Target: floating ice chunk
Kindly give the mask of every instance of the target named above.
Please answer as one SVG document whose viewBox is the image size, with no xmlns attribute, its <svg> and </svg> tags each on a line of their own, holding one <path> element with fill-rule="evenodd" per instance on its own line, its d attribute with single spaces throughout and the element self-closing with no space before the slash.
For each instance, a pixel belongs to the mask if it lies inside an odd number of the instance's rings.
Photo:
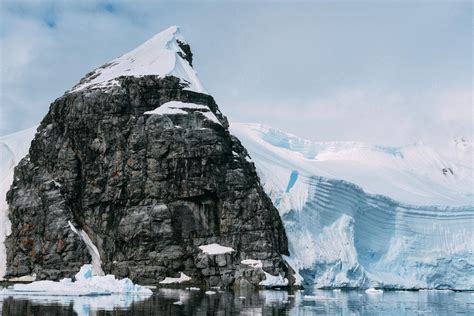
<svg viewBox="0 0 474 316">
<path fill-rule="evenodd" d="M 142 286 L 134 284 L 131 280 L 127 278 L 119 280 L 113 275 L 99 276 L 93 276 L 92 271 L 93 267 L 90 263 L 82 267 L 75 277 L 77 281 L 73 282 L 70 278 L 64 278 L 58 282 L 52 281 L 36 281 L 29 284 L 16 284 L 11 287 L 0 291 L 0 295 L 21 295 L 60 296 L 92 296 L 118 294 L 143 295 L 151 295 L 152 291 Z"/>
<path fill-rule="evenodd" d="M 262 268 L 263 265 L 261 260 L 247 259 L 243 260 L 242 259 L 241 263 L 252 267 L 253 268 Z"/>
<path fill-rule="evenodd" d="M 373 294 L 382 294 L 383 292 L 384 291 L 380 289 L 370 288 L 366 290 L 365 289 L 365 293 L 372 295 Z"/>
<path fill-rule="evenodd" d="M 199 247 L 203 252 L 208 254 L 211 255 L 216 255 L 228 253 L 236 251 L 234 249 L 230 247 L 222 246 L 216 243 L 211 243 L 213 244 L 199 246 Z"/>
<path fill-rule="evenodd" d="M 182 272 L 180 272 L 180 277 L 177 278 L 167 277 L 162 281 L 158 282 L 161 284 L 174 284 L 186 282 L 191 280 L 191 277 L 188 276 Z"/>
</svg>

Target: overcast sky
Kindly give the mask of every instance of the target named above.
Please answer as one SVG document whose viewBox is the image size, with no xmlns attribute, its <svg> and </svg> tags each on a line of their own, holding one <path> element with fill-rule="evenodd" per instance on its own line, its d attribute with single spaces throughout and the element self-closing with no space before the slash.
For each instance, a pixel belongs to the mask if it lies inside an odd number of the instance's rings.
<svg viewBox="0 0 474 316">
<path fill-rule="evenodd" d="M 0 81 L 0 136 L 38 123 L 46 113 L 51 102 L 76 83 L 85 73 L 132 49 L 169 25 L 179 25 L 194 53 L 194 65 L 202 82 L 231 121 L 263 123 L 316 141 L 339 140 L 354 140 L 393 145 L 432 140 L 448 134 L 462 134 L 467 138 L 472 131 L 472 5 L 470 1 L 349 1 L 276 2 L 250 1 L 164 2 L 152 1 L 16 1 L 2 0 L 0 6 Z"/>
</svg>

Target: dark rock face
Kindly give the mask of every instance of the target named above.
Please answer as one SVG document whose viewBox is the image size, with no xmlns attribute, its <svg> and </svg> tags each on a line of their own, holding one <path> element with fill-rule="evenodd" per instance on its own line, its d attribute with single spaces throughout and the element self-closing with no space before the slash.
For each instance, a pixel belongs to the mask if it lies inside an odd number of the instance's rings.
<svg viewBox="0 0 474 316">
<path fill-rule="evenodd" d="M 261 187 L 253 163 L 247 161 L 247 152 L 236 138 L 229 134 L 227 122 L 211 96 L 186 90 L 176 77 L 143 76 L 118 78 L 120 85 L 106 88 L 90 88 L 66 94 L 53 102 L 32 143 L 29 154 L 15 169 L 14 182 L 8 194 L 9 216 L 12 223 L 12 233 L 7 239 L 7 277 L 36 273 L 39 279 L 54 279 L 73 276 L 81 265 L 90 261 L 85 245 L 70 229 L 68 220 L 87 233 L 99 250 L 104 271 L 144 284 L 155 284 L 167 276 L 176 277 L 181 271 L 192 277 L 192 283 L 210 286 L 255 285 L 264 278 L 263 273 L 239 263 L 244 259 L 261 259 L 266 272 L 275 275 L 283 272 L 292 283 L 292 275 L 280 254 L 288 254 L 286 236 L 279 214 Z M 171 100 L 194 103 L 207 106 L 221 124 L 206 118 L 202 110 L 186 109 L 187 114 L 163 115 L 143 114 Z M 233 247 L 235 252 L 213 256 L 203 253 L 198 246 L 212 243 Z"/>
</svg>

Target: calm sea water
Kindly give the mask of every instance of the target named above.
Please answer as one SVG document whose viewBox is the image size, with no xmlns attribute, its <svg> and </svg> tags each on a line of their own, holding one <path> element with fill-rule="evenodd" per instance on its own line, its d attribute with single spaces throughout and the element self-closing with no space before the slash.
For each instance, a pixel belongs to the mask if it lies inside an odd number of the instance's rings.
<svg viewBox="0 0 474 316">
<path fill-rule="evenodd" d="M 195 290 L 159 289 L 150 297 L 135 297 L 120 295 L 92 297 L 48 297 L 44 296 L 24 297 L 0 297 L 0 309 L 3 315 L 153 315 L 322 315 L 466 315 L 474 315 L 474 292 L 426 291 L 415 292 L 405 291 L 387 291 L 382 294 L 370 295 L 362 291 L 312 291 L 288 293 L 287 291 L 270 290 L 233 292 L 215 290 L 215 294 L 207 294 L 203 291 Z"/>
</svg>

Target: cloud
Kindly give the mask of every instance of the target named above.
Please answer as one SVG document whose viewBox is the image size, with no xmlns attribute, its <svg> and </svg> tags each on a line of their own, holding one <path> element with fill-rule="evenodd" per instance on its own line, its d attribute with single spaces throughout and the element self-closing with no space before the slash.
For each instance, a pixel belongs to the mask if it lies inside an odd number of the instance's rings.
<svg viewBox="0 0 474 316">
<path fill-rule="evenodd" d="M 437 144 L 439 139 L 445 141 L 447 137 L 472 137 L 472 96 L 471 91 L 458 91 L 444 90 L 428 94 L 406 94 L 400 91 L 386 91 L 377 89 L 373 87 L 345 87 L 326 96 L 303 102 L 287 100 L 283 101 L 269 101 L 262 100 L 257 103 L 250 101 L 239 104 L 235 107 L 238 111 L 229 109 L 228 114 L 236 121 L 248 121 L 248 116 L 244 113 L 252 113 L 253 117 L 250 121 L 261 122 L 306 138 L 318 141 L 358 141 L 396 145 L 410 144 L 420 141 Z"/>
<path fill-rule="evenodd" d="M 213 94 L 222 110 L 233 121 L 262 122 L 313 140 L 357 140 L 391 144 L 411 142 L 421 139 L 436 139 L 440 134 L 468 133 L 472 125 L 471 3 L 423 3 L 393 2 L 386 4 L 371 3 L 309 2 L 293 3 L 201 2 L 103 1 L 18 1 L 6 0 L 1 2 L 0 15 L 0 135 L 37 124 L 48 110 L 48 104 L 76 83 L 88 71 L 132 49 L 160 30 L 172 24 L 180 25 L 195 54 L 195 66 L 205 86 Z"/>
</svg>

